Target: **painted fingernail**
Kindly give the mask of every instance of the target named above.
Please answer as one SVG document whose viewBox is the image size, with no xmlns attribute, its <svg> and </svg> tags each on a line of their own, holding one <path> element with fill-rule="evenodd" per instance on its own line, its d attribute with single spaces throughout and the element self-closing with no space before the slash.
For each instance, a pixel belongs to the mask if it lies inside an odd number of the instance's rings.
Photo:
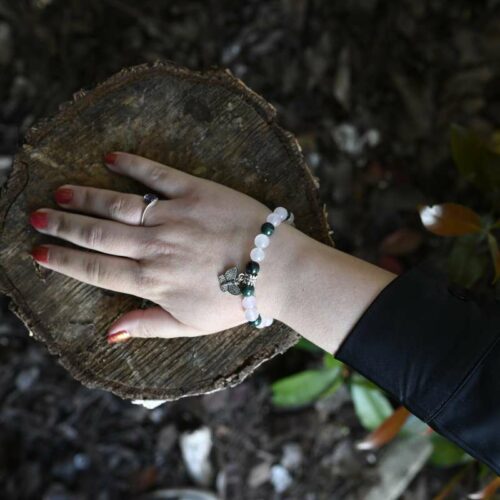
<svg viewBox="0 0 500 500">
<path fill-rule="evenodd" d="M 70 203 L 73 198 L 73 190 L 68 188 L 60 188 L 56 190 L 55 195 L 55 199 L 57 203 L 62 204 L 66 204 Z"/>
<path fill-rule="evenodd" d="M 38 229 L 43 229 L 47 227 L 48 223 L 48 217 L 47 213 L 34 211 L 36 212 L 31 213 L 30 218 L 30 222 L 32 226 Z"/>
<path fill-rule="evenodd" d="M 112 344 L 125 341 L 132 337 L 131 336 L 126 330 L 124 330 L 112 334 L 108 334 L 107 338 L 108 344 Z"/>
<path fill-rule="evenodd" d="M 34 248 L 33 248 L 31 252 L 32 257 L 38 262 L 47 263 L 48 261 L 48 255 L 49 247 L 39 246 Z"/>
<path fill-rule="evenodd" d="M 111 153 L 107 153 L 104 158 L 104 162 L 109 166 L 114 166 L 116 162 L 118 156 L 116 153 L 110 152 Z"/>
</svg>

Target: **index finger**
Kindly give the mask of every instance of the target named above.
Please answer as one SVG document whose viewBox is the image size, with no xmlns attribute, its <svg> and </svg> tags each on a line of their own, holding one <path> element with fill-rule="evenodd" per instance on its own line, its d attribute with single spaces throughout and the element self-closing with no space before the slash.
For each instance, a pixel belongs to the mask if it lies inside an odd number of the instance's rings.
<svg viewBox="0 0 500 500">
<path fill-rule="evenodd" d="M 105 163 L 112 171 L 129 176 L 160 193 L 164 194 L 168 198 L 175 198 L 184 196 L 192 188 L 196 177 L 174 168 L 134 154 L 122 152 L 109 152 L 104 159 Z"/>
</svg>

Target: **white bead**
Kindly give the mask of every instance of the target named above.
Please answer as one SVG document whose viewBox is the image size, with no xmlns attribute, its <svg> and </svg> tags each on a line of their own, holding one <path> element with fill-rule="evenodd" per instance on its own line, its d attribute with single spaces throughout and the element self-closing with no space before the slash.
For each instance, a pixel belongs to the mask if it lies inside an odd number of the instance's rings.
<svg viewBox="0 0 500 500">
<path fill-rule="evenodd" d="M 255 261 L 256 262 L 261 262 L 264 260 L 265 256 L 265 251 L 260 248 L 256 247 L 251 250 L 250 255 L 251 260 Z"/>
<path fill-rule="evenodd" d="M 256 308 L 256 300 L 255 296 L 247 296 L 242 299 L 242 305 L 244 309 Z"/>
<path fill-rule="evenodd" d="M 281 217 L 277 214 L 273 212 L 267 216 L 266 221 L 272 224 L 276 227 L 279 226 L 279 225 L 282 221 Z"/>
<path fill-rule="evenodd" d="M 262 322 L 266 328 L 267 327 L 270 326 L 273 322 L 273 318 L 268 317 L 264 317 Z"/>
<path fill-rule="evenodd" d="M 259 328 L 264 328 L 270 326 L 273 322 L 273 318 L 262 316 L 262 318 L 261 323 L 256 327 Z"/>
<path fill-rule="evenodd" d="M 258 309 L 252 308 L 250 309 L 246 309 L 245 312 L 245 317 L 247 321 L 254 321 L 258 318 L 259 314 L 257 310 Z"/>
<path fill-rule="evenodd" d="M 270 240 L 268 236 L 264 234 L 260 234 L 255 237 L 254 243 L 255 242 L 256 247 L 263 249 L 269 246 Z"/>
<path fill-rule="evenodd" d="M 288 216 L 288 212 L 285 208 L 280 206 L 281 207 L 277 207 L 274 211 L 274 213 L 278 215 L 281 219 L 283 222 Z"/>
</svg>

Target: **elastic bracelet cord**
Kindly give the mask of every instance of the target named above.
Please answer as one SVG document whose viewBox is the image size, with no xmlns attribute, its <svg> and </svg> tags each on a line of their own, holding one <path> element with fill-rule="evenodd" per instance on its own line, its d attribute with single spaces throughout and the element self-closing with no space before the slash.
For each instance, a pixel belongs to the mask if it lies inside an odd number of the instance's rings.
<svg viewBox="0 0 500 500">
<path fill-rule="evenodd" d="M 261 232 L 254 238 L 255 247 L 251 250 L 250 255 L 251 260 L 246 264 L 245 273 L 240 284 L 241 292 L 243 296 L 242 301 L 242 306 L 248 323 L 260 329 L 270 326 L 274 322 L 273 318 L 260 315 L 257 309 L 255 293 L 255 282 L 260 269 L 260 263 L 265 259 L 265 249 L 270 245 L 270 237 L 278 226 L 283 222 L 293 225 L 294 217 L 293 213 L 282 207 L 277 207 L 273 212 L 268 215 L 266 221 L 261 227 Z"/>
</svg>

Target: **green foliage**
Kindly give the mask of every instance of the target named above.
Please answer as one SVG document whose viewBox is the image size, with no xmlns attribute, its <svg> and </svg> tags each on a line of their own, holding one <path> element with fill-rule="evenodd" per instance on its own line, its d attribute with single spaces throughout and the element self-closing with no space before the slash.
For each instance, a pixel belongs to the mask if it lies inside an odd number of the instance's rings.
<svg viewBox="0 0 500 500">
<path fill-rule="evenodd" d="M 487 272 L 489 264 L 489 256 L 483 252 L 478 251 L 482 235 L 472 234 L 458 237 L 454 239 L 449 255 L 447 263 L 447 270 L 450 278 L 465 287 L 471 287 Z"/>
<path fill-rule="evenodd" d="M 472 182 L 481 189 L 487 191 L 491 190 L 493 191 L 500 190 L 500 155 L 497 154 L 491 144 L 479 137 L 475 132 L 455 124 L 451 128 L 451 150 L 454 161 L 463 177 L 468 181 Z"/>
<path fill-rule="evenodd" d="M 317 370 L 307 370 L 279 380 L 271 385 L 273 393 L 272 400 L 275 405 L 281 407 L 295 407 L 307 405 L 315 401 L 333 386 L 338 387 L 341 375 L 339 368 L 325 368 Z"/>
<path fill-rule="evenodd" d="M 393 408 L 381 389 L 372 384 L 359 374 L 355 374 L 351 379 L 350 390 L 354 405 L 355 411 L 363 427 L 371 431 L 376 428 L 393 413 Z"/>
<path fill-rule="evenodd" d="M 322 352 L 322 349 L 308 340 L 303 337 L 302 336 L 294 347 L 298 349 L 313 353 L 318 353 Z"/>
<path fill-rule="evenodd" d="M 279 407 L 300 407 L 311 403 L 322 397 L 332 394 L 339 388 L 343 381 L 342 376 L 343 363 L 336 359 L 331 354 L 325 353 L 323 357 L 323 368 L 315 370 L 307 370 L 279 380 L 272 384 L 272 389 L 273 393 L 272 400 L 275 405 Z M 306 351 L 310 347 L 306 345 Z"/>
<path fill-rule="evenodd" d="M 431 439 L 433 446 L 433 452 L 429 460 L 429 462 L 433 465 L 441 467 L 448 467 L 465 463 L 474 459 L 462 449 L 450 441 L 439 434 L 435 433 L 431 434 Z"/>
</svg>

